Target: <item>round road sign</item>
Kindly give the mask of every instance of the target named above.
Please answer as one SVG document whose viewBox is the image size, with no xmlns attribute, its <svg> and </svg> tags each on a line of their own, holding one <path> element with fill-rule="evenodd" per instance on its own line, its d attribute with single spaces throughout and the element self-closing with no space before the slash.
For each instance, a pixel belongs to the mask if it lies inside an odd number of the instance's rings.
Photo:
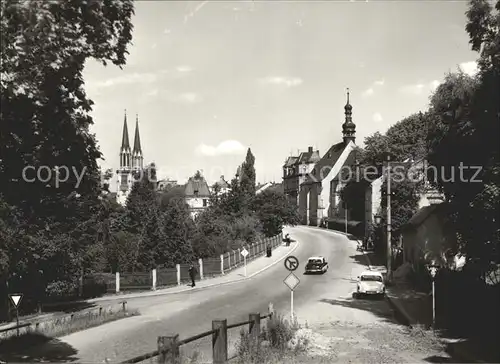
<svg viewBox="0 0 500 364">
<path fill-rule="evenodd" d="M 288 256 L 285 260 L 284 264 L 286 269 L 290 271 L 294 271 L 298 268 L 299 264 L 299 263 L 298 259 L 294 256 Z"/>
</svg>

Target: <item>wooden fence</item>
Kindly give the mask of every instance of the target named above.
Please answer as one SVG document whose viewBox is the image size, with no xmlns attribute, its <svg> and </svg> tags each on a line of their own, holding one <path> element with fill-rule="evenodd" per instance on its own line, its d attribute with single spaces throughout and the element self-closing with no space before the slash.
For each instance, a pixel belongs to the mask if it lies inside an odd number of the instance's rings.
<svg viewBox="0 0 500 364">
<path fill-rule="evenodd" d="M 212 321 L 212 330 L 207 331 L 191 337 L 182 340 L 178 340 L 179 334 L 170 334 L 166 336 L 158 336 L 158 350 L 121 362 L 123 364 L 138 363 L 154 357 L 158 357 L 158 364 L 181 364 L 180 347 L 181 346 L 212 335 L 212 350 L 213 364 L 225 364 L 228 360 L 228 330 L 246 325 L 249 325 L 249 332 L 250 336 L 253 340 L 257 341 L 260 335 L 260 323 L 262 319 L 272 319 L 274 314 L 273 305 L 269 303 L 269 311 L 267 315 L 260 316 L 260 313 L 253 313 L 249 314 L 249 320 L 229 325 L 227 323 L 227 319 Z"/>
<path fill-rule="evenodd" d="M 96 273 L 91 276 L 84 278 L 84 287 L 86 282 L 98 280 L 104 286 L 103 291 L 99 294 L 135 290 L 155 290 L 160 287 L 166 287 L 184 284 L 190 281 L 189 272 L 189 264 L 178 264 L 174 267 L 159 267 L 149 272 L 121 273 Z M 228 272 L 244 265 L 244 259 L 241 253 L 242 249 L 238 249 L 229 251 L 217 258 L 198 259 L 197 265 L 198 275 L 197 279 L 203 279 L 226 274 Z M 283 235 L 282 234 L 268 238 L 245 247 L 249 253 L 246 259 L 247 263 L 265 254 L 267 246 L 271 246 L 273 250 L 282 244 Z"/>
</svg>

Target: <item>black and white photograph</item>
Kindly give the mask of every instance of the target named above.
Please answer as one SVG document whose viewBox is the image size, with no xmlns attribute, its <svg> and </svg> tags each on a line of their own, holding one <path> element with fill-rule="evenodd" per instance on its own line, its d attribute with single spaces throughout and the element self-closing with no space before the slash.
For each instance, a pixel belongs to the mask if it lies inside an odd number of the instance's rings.
<svg viewBox="0 0 500 364">
<path fill-rule="evenodd" d="M 0 10 L 0 363 L 166 364 L 500 363 L 500 0 L 13 0 L 2 0 Z"/>
</svg>

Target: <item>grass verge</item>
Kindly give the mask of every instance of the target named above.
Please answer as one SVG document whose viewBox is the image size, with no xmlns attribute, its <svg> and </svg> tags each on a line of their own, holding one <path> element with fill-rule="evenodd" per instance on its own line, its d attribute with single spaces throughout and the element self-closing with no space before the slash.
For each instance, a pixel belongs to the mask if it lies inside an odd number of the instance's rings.
<svg viewBox="0 0 500 364">
<path fill-rule="evenodd" d="M 111 308 L 103 309 L 99 314 L 99 310 L 94 310 L 84 313 L 75 314 L 71 319 L 66 316 L 43 323 L 38 330 L 28 327 L 23 333 L 18 336 L 11 336 L 0 340 L 0 361 L 14 361 L 19 362 L 19 358 L 29 358 L 32 360 L 39 359 L 36 354 L 29 352 L 31 348 L 47 343 L 55 338 L 63 336 L 114 321 L 125 318 L 139 315 L 138 310 L 124 311 L 120 306 L 115 309 Z"/>
</svg>

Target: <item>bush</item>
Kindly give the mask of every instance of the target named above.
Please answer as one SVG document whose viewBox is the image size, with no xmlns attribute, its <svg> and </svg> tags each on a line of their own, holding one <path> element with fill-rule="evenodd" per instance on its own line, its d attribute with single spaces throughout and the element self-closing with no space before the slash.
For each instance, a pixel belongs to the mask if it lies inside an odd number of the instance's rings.
<svg viewBox="0 0 500 364">
<path fill-rule="evenodd" d="M 300 326 L 296 320 L 292 322 L 284 319 L 283 316 L 275 315 L 272 319 L 268 319 L 266 324 L 263 328 L 258 341 L 253 340 L 249 333 L 242 330 L 240 334 L 240 339 L 237 345 L 238 363 L 251 364 L 265 364 L 289 362 L 298 353 L 305 350 L 308 343 L 303 340 L 297 340 L 293 343 Z"/>
</svg>

